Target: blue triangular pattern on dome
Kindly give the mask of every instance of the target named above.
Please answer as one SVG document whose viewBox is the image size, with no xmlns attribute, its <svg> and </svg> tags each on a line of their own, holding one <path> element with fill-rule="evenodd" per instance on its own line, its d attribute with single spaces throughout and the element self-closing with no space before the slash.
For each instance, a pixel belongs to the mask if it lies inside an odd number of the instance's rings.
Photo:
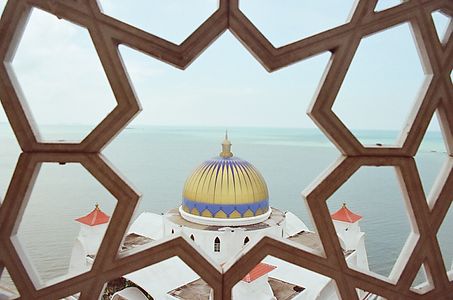
<svg viewBox="0 0 453 300">
<path fill-rule="evenodd" d="M 214 215 L 221 210 L 221 205 L 211 204 L 212 205 L 208 206 L 208 210 L 211 211 L 212 214 Z"/>
<path fill-rule="evenodd" d="M 189 209 L 189 211 L 192 211 L 193 208 L 196 207 L 196 203 L 191 201 L 185 201 L 184 203 Z"/>
<path fill-rule="evenodd" d="M 257 211 L 253 211 L 254 210 L 250 208 L 251 207 L 247 204 L 248 205 L 238 205 L 236 208 L 237 211 L 242 215 L 249 209 L 251 209 L 252 210 L 254 214 L 255 214 L 255 212 Z"/>
<path fill-rule="evenodd" d="M 254 212 L 255 215 L 256 213 L 256 212 L 260 207 L 261 209 L 261 207 L 260 203 L 252 203 L 250 204 L 249 205 L 250 209 Z"/>
<path fill-rule="evenodd" d="M 221 210 L 225 212 L 228 216 L 236 209 L 236 206 L 232 205 L 221 205 Z"/>
<path fill-rule="evenodd" d="M 267 199 L 256 203 L 236 204 L 213 204 L 198 202 L 187 199 L 183 199 L 183 205 L 186 205 L 190 211 L 194 208 L 201 212 L 206 209 L 213 215 L 214 215 L 221 210 L 229 216 L 230 214 L 236 210 L 243 215 L 249 208 L 256 216 L 256 213 L 260 208 L 266 211 L 269 206 L 269 200 Z"/>
</svg>

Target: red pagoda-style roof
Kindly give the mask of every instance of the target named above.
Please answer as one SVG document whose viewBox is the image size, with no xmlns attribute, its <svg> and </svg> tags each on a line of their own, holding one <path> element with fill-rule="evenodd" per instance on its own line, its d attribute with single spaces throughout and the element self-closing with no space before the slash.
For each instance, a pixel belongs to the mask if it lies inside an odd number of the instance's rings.
<svg viewBox="0 0 453 300">
<path fill-rule="evenodd" d="M 250 283 L 264 275 L 270 272 L 276 268 L 278 267 L 274 266 L 264 263 L 260 263 L 254 267 L 242 280 L 248 283 Z"/>
<path fill-rule="evenodd" d="M 337 211 L 335 213 L 331 214 L 332 219 L 334 220 L 351 223 L 354 223 L 362 218 L 362 216 L 356 214 L 351 211 L 347 208 L 345 202 L 342 207 Z"/>
<path fill-rule="evenodd" d="M 86 225 L 90 226 L 94 226 L 107 223 L 109 222 L 110 216 L 101 211 L 98 204 L 96 204 L 95 209 L 91 212 L 85 216 L 75 219 L 77 221 Z"/>
</svg>

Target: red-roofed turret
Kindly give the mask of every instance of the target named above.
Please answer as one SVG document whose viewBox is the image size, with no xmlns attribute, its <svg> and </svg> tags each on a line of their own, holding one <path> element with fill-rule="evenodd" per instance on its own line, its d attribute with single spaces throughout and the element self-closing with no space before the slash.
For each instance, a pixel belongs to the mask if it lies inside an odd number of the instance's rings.
<svg viewBox="0 0 453 300">
<path fill-rule="evenodd" d="M 355 251 L 357 265 L 360 266 L 366 270 L 368 270 L 368 261 L 367 254 L 365 246 L 365 233 L 361 231 L 360 227 L 359 222 L 363 217 L 354 213 L 347 208 L 345 203 L 343 203 L 343 206 L 337 211 L 331 215 L 336 232 L 339 238 L 340 245 L 342 249 L 347 251 L 351 250 Z"/>
<path fill-rule="evenodd" d="M 88 214 L 75 220 L 80 223 L 80 229 L 78 237 L 76 239 L 70 262 L 70 269 L 81 273 L 89 270 L 89 265 L 87 261 L 87 256 L 95 256 L 103 239 L 105 232 L 107 229 L 110 218 L 110 216 L 101 211 L 98 204 L 96 204 L 94 209 Z"/>
<path fill-rule="evenodd" d="M 362 216 L 356 214 L 351 211 L 347 208 L 345 203 L 343 203 L 343 206 L 339 210 L 332 214 L 331 215 L 331 216 L 333 220 L 345 222 L 350 223 L 354 223 L 362 219 Z"/>
<path fill-rule="evenodd" d="M 262 276 L 263 276 L 270 272 L 276 268 L 276 266 L 274 266 L 264 263 L 261 262 L 252 269 L 242 280 L 248 283 L 252 282 L 261 277 Z"/>
<path fill-rule="evenodd" d="M 90 226 L 94 226 L 104 224 L 109 222 L 110 216 L 101 211 L 98 204 L 96 204 L 95 209 L 85 216 L 75 219 L 77 221 L 83 224 Z"/>
</svg>

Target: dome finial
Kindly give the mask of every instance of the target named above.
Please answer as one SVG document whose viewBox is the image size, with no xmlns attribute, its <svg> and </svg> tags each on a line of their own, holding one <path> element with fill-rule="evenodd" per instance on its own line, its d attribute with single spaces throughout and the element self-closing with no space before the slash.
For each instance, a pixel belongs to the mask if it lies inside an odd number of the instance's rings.
<svg viewBox="0 0 453 300">
<path fill-rule="evenodd" d="M 228 131 L 226 130 L 225 134 L 225 138 L 222 144 L 222 151 L 219 155 L 223 158 L 229 158 L 233 156 L 233 154 L 231 151 L 231 145 L 232 145 L 228 138 Z"/>
</svg>

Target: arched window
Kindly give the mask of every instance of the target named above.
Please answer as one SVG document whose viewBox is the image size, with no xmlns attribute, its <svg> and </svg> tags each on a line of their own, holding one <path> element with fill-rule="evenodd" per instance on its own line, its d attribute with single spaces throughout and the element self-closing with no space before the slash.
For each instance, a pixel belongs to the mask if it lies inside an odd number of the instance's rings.
<svg viewBox="0 0 453 300">
<path fill-rule="evenodd" d="M 217 237 L 216 236 L 214 243 L 214 252 L 220 252 L 220 239 Z"/>
<path fill-rule="evenodd" d="M 174 229 L 172 229 L 171 232 L 171 234 L 174 234 Z"/>
<path fill-rule="evenodd" d="M 192 235 L 191 233 L 190 237 L 194 242 L 195 240 L 193 233 Z"/>
<path fill-rule="evenodd" d="M 248 237 L 245 237 L 244 241 L 244 245 L 245 245 L 250 241 Z"/>
</svg>

